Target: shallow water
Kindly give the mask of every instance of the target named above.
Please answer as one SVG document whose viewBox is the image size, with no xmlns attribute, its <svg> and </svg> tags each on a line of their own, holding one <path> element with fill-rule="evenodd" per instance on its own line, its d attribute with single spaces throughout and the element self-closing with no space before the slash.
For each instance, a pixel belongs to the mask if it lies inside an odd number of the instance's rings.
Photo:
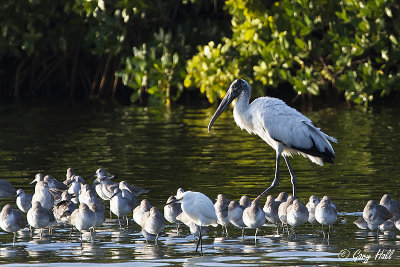
<svg viewBox="0 0 400 267">
<path fill-rule="evenodd" d="M 254 241 L 254 230 L 248 229 L 244 240 L 240 239 L 240 230 L 230 229 L 228 238 L 222 236 L 220 227 L 211 229 L 204 241 L 202 257 L 195 253 L 196 242 L 184 226 L 178 235 L 175 231 L 175 226 L 167 224 L 165 232 L 156 244 L 152 242 L 147 243 L 140 233 L 140 229 L 131 219 L 131 225 L 120 230 L 116 218 L 109 219 L 98 231 L 93 241 L 85 234 L 81 245 L 77 231 L 70 236 L 68 228 L 56 227 L 52 235 L 45 234 L 41 241 L 37 233 L 31 236 L 29 230 L 18 232 L 16 244 L 12 246 L 12 234 L 0 232 L 0 263 L 17 265 L 36 264 L 66 265 L 73 264 L 113 263 L 145 266 L 190 265 L 194 264 L 202 266 L 307 265 L 323 264 L 338 265 L 342 261 L 352 262 L 359 256 L 370 257 L 368 262 L 374 264 L 394 264 L 399 262 L 400 253 L 397 249 L 400 238 L 396 235 L 381 235 L 377 239 L 375 234 L 358 230 L 353 223 L 369 199 L 379 200 L 384 193 L 389 193 L 394 199 L 399 199 L 398 186 L 400 154 L 397 149 L 400 136 L 399 109 L 383 108 L 378 110 L 340 109 L 321 110 L 317 112 L 303 112 L 319 127 L 328 134 L 337 138 L 339 143 L 334 145 L 337 158 L 334 165 L 318 166 L 300 156 L 292 157 L 291 162 L 298 179 L 298 196 L 304 204 L 312 193 L 319 197 L 329 195 L 340 211 L 337 223 L 333 226 L 330 240 L 324 239 L 319 226 L 304 225 L 297 230 L 298 235 L 296 239 L 285 234 L 276 235 L 276 228 L 268 224 L 259 233 L 257 245 Z M 207 133 L 207 125 L 215 109 L 191 109 L 179 107 L 170 110 L 149 108 L 121 107 L 102 110 L 61 104 L 36 106 L 0 106 L 0 178 L 8 180 L 17 188 L 22 188 L 31 194 L 34 190 L 29 183 L 39 171 L 51 175 L 60 180 L 64 180 L 67 167 L 71 167 L 84 178 L 101 166 L 121 180 L 152 190 L 142 197 L 161 210 L 168 197 L 176 192 L 178 186 L 188 190 L 201 191 L 213 199 L 221 192 L 231 199 L 237 199 L 245 193 L 253 199 L 272 182 L 275 164 L 275 152 L 257 137 L 240 130 L 234 123 L 231 112 L 226 112 L 216 121 L 211 132 Z M 277 195 L 281 191 L 291 192 L 290 178 L 285 165 L 281 161 L 280 184 L 271 194 Z M 2 199 L 0 204 L 15 203 L 12 199 Z M 383 253 L 390 254 L 390 259 L 383 259 Z"/>
</svg>

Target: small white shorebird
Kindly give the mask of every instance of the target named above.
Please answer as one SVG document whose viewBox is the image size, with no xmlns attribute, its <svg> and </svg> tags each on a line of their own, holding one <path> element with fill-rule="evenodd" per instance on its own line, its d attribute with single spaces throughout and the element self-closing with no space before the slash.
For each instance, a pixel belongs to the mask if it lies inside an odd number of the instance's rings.
<svg viewBox="0 0 400 267">
<path fill-rule="evenodd" d="M 279 162 L 282 154 L 290 173 L 293 190 L 293 197 L 296 198 L 296 177 L 289 163 L 288 156 L 295 154 L 299 154 L 309 159 L 313 162 L 321 166 L 326 162 L 333 163 L 335 154 L 330 142 L 338 142 L 335 138 L 329 136 L 313 125 L 311 120 L 296 110 L 288 106 L 281 100 L 270 97 L 262 97 L 255 99 L 250 105 L 251 87 L 244 79 L 238 79 L 233 81 L 225 96 L 218 107 L 209 124 L 208 131 L 210 131 L 213 124 L 216 120 L 236 97 L 237 101 L 233 110 L 234 118 L 236 123 L 239 127 L 257 135 L 261 138 L 269 145 L 276 150 L 276 160 L 275 177 L 270 187 L 269 187 L 256 198 L 258 200 L 279 184 Z"/>
<path fill-rule="evenodd" d="M 328 196 L 324 196 L 321 200 L 317 205 L 315 209 L 315 218 L 322 226 L 323 227 L 324 225 L 328 225 L 328 239 L 329 241 L 331 226 L 336 222 L 337 218 L 337 211 L 336 207 Z M 325 233 L 323 232 L 323 233 L 325 237 Z"/>
<path fill-rule="evenodd" d="M 207 196 L 199 192 L 187 191 L 183 193 L 176 196 L 176 200 L 173 202 L 180 202 L 183 211 L 199 228 L 200 233 L 196 248 L 197 253 L 199 245 L 200 245 L 201 254 L 202 252 L 202 230 L 203 226 L 211 225 L 215 227 L 218 225 L 217 220 L 218 220 L 213 203 Z M 171 204 L 170 202 L 165 205 Z"/>
<path fill-rule="evenodd" d="M 254 229 L 256 229 L 255 234 L 255 243 L 257 243 L 257 233 L 260 228 L 264 225 L 265 221 L 266 220 L 264 211 L 260 208 L 258 201 L 254 200 L 253 202 L 252 200 L 251 206 L 244 209 L 243 214 L 243 221 L 245 225 L 249 228 Z"/>
<path fill-rule="evenodd" d="M 11 232 L 14 233 L 13 241 L 13 245 L 15 244 L 16 238 L 16 232 L 25 227 L 26 226 L 26 222 L 25 218 L 22 213 L 18 210 L 12 208 L 11 204 L 6 204 L 8 205 L 5 205 L 0 213 L 0 228 L 7 232 Z"/>
</svg>

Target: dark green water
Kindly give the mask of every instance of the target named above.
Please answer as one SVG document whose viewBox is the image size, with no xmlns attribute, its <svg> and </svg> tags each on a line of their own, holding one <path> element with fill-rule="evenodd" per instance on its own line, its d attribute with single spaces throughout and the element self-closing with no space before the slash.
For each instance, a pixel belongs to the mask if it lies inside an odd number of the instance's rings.
<svg viewBox="0 0 400 267">
<path fill-rule="evenodd" d="M 329 195 L 338 208 L 340 215 L 335 225 L 329 244 L 318 231 L 314 236 L 311 225 L 306 224 L 298 229 L 298 238 L 294 240 L 284 235 L 275 235 L 275 228 L 266 226 L 261 230 L 258 244 L 254 245 L 254 230 L 247 230 L 245 241 L 240 240 L 240 231 L 231 229 L 229 237 L 222 237 L 220 228 L 212 228 L 204 242 L 204 256 L 194 254 L 195 244 L 186 227 L 178 237 L 173 232 L 174 226 L 167 224 L 166 231 L 157 244 L 147 243 L 141 235 L 139 226 L 133 224 L 121 231 L 115 218 L 108 221 L 98 232 L 93 243 L 87 236 L 81 247 L 77 233 L 69 236 L 68 229 L 56 228 L 53 235 L 46 235 L 41 241 L 36 233 L 32 238 L 29 232 L 23 231 L 18 234 L 16 245 L 12 247 L 12 234 L 0 232 L 0 264 L 43 264 L 64 265 L 68 263 L 92 264 L 97 263 L 111 263 L 155 266 L 174 265 L 251 266 L 258 265 L 312 265 L 319 264 L 338 265 L 342 259 L 337 255 L 346 248 L 350 254 L 346 261 L 352 263 L 353 257 L 361 253 L 371 256 L 368 263 L 390 265 L 400 262 L 399 236 L 380 236 L 378 240 L 372 233 L 359 231 L 353 223 L 369 199 L 379 200 L 384 193 L 389 193 L 395 199 L 399 199 L 400 157 L 399 149 L 400 131 L 400 109 L 385 108 L 367 111 L 341 108 L 304 113 L 319 127 L 328 134 L 337 138 L 339 143 L 333 145 L 338 159 L 335 164 L 321 167 L 300 156 L 296 156 L 290 161 L 298 178 L 298 196 L 304 204 L 312 193 L 319 197 Z M 122 180 L 152 190 L 143 196 L 162 211 L 164 202 L 181 186 L 186 190 L 201 191 L 213 199 L 221 192 L 231 199 L 237 199 L 245 193 L 253 199 L 272 182 L 275 164 L 275 151 L 257 137 L 240 130 L 234 123 L 231 111 L 224 113 L 216 122 L 211 133 L 207 133 L 207 126 L 215 108 L 203 109 L 174 108 L 170 110 L 132 107 L 122 107 L 105 110 L 95 110 L 78 106 L 56 105 L 35 107 L 2 105 L 0 109 L 0 178 L 8 180 L 17 188 L 21 188 L 30 193 L 34 192 L 29 183 L 39 171 L 64 181 L 67 167 L 71 167 L 83 177 L 91 174 L 98 168 L 102 167 Z M 279 187 L 272 194 L 276 195 L 281 191 L 291 192 L 290 177 L 282 161 Z M 375 259 L 376 252 L 395 248 L 391 259 Z M 2 199 L 0 204 L 15 203 L 12 199 Z"/>
</svg>

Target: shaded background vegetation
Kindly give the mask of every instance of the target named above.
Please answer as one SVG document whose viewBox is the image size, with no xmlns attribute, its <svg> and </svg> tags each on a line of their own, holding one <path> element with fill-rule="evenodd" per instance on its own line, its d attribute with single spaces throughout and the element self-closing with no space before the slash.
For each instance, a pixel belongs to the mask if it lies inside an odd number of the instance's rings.
<svg viewBox="0 0 400 267">
<path fill-rule="evenodd" d="M 274 1 L 268 0 L 239 1 L 195 0 L 116 0 L 83 1 L 17 0 L 0 2 L 1 33 L 0 44 L 0 97 L 9 100 L 44 97 L 129 102 L 137 102 L 145 105 L 156 103 L 193 102 L 198 98 L 212 103 L 223 97 L 230 83 L 236 78 L 240 77 L 250 80 L 255 96 L 266 95 L 307 96 L 318 95 L 327 100 L 346 101 L 365 104 L 384 96 L 399 96 L 400 26 L 398 1 L 390 0 L 361 1 L 293 0 Z"/>
</svg>

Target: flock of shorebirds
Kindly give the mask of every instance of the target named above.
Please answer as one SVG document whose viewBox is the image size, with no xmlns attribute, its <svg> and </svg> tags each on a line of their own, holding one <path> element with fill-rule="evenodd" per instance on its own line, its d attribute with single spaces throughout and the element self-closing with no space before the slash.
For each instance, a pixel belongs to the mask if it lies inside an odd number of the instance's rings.
<svg viewBox="0 0 400 267">
<path fill-rule="evenodd" d="M 327 195 L 320 199 L 313 195 L 305 206 L 300 200 L 282 192 L 275 198 L 270 194 L 262 208 L 257 200 L 251 201 L 248 196 L 242 196 L 239 201 L 230 201 L 222 194 L 218 195 L 215 203 L 203 193 L 183 190 L 179 188 L 176 195 L 169 197 L 164 207 L 164 215 L 144 198 L 139 204 L 138 196 L 150 190 L 130 185 L 125 181 L 115 182 L 111 179 L 115 176 L 110 175 L 103 169 L 97 169 L 92 187 L 86 184 L 83 178 L 75 173 L 73 169 L 68 168 L 65 182 L 60 182 L 51 176 L 38 173 L 32 183 L 36 183 L 33 195 L 26 193 L 21 189 L 16 190 L 8 181 L 0 179 L 0 198 L 16 197 L 17 210 L 8 204 L 3 207 L 0 214 L 0 226 L 4 231 L 14 233 L 14 244 L 17 231 L 29 226 L 33 235 L 33 229 L 40 229 L 40 238 L 45 227 L 51 229 L 59 225 L 69 225 L 81 232 L 82 243 L 82 231 L 89 231 L 93 232 L 105 222 L 106 216 L 104 201 L 109 201 L 110 212 L 118 217 L 119 226 L 122 227 L 120 218 L 125 218 L 127 226 L 130 221 L 128 217 L 133 213 L 133 219 L 142 229 L 143 236 L 149 241 L 157 241 L 159 235 L 164 232 L 165 220 L 176 225 L 178 232 L 181 222 L 189 227 L 190 231 L 197 239 L 196 253 L 199 247 L 202 252 L 202 236 L 207 232 L 207 226 L 222 226 L 222 234 L 228 235 L 228 227 L 236 227 L 242 229 L 242 239 L 244 235 L 244 229 L 255 229 L 255 242 L 257 242 L 257 232 L 267 221 L 277 226 L 277 234 L 280 227 L 289 234 L 288 225 L 292 226 L 295 239 L 296 235 L 295 228 L 305 223 L 318 223 L 329 227 L 328 240 L 330 235 L 330 229 L 337 219 L 337 208 Z M 400 202 L 394 200 L 386 193 L 378 204 L 373 199 L 368 202 L 363 211 L 363 215 L 354 222 L 361 229 L 388 231 L 393 230 L 395 225 L 400 230 Z"/>
</svg>

